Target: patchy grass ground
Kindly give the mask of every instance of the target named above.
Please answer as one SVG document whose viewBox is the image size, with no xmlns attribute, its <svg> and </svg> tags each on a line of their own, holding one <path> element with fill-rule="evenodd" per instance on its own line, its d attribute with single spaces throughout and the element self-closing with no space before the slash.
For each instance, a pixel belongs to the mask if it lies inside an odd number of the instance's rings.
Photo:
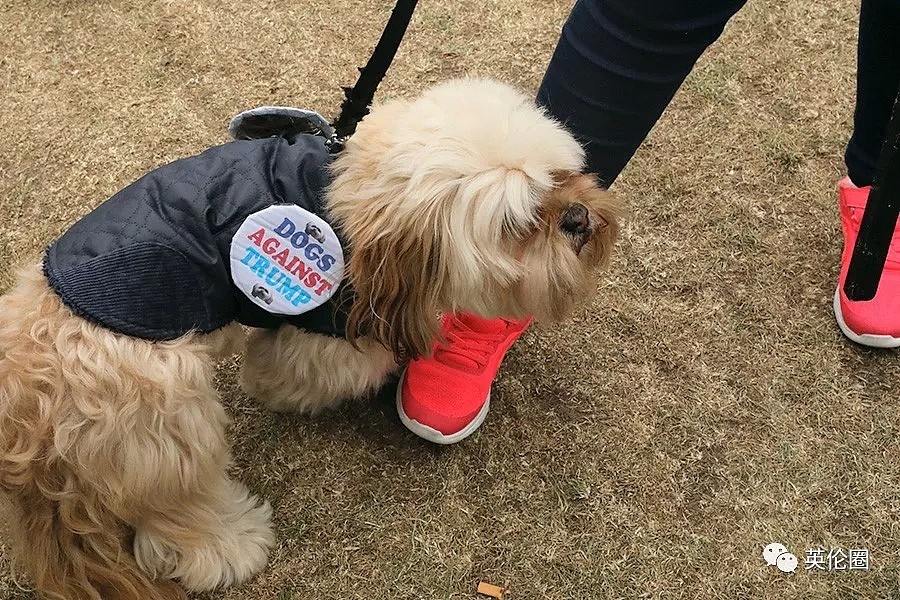
<svg viewBox="0 0 900 600">
<path fill-rule="evenodd" d="M 833 321 L 831 305 L 841 240 L 834 193 L 853 109 L 857 1 L 755 0 L 731 23 L 723 38 L 703 59 L 616 187 L 634 208 L 618 257 L 598 300 L 570 324 L 550 330 L 532 330 L 514 347 L 496 383 L 491 414 L 479 434 L 457 447 L 435 448 L 405 432 L 390 406 L 390 393 L 316 421 L 269 415 L 236 389 L 233 363 L 220 371 L 224 400 L 234 418 L 235 474 L 275 504 L 279 543 L 265 572 L 244 586 L 205 599 L 470 599 L 479 579 L 509 586 L 517 599 L 900 598 L 898 359 L 896 353 L 862 350 L 843 340 Z M 306 105 L 331 115 L 339 102 L 338 86 L 352 81 L 377 38 L 392 2 L 234 0 L 94 1 L 6 0 L 0 7 L 0 290 L 10 285 L 10 264 L 38 251 L 69 223 L 147 169 L 225 140 L 225 125 L 236 111 L 264 103 Z M 460 0 L 454 3 L 424 0 L 381 95 L 414 94 L 431 82 L 466 73 L 492 75 L 535 91 L 572 0 Z M 762 563 L 761 548 L 776 539 L 800 556 L 814 546 L 870 549 L 870 571 L 782 574 Z M 0 579 L 0 598 L 32 598 Z"/>
</svg>

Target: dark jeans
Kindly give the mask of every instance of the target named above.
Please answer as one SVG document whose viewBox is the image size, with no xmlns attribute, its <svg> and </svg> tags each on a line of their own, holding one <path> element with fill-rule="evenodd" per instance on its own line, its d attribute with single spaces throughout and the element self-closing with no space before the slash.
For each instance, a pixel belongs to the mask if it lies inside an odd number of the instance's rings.
<svg viewBox="0 0 900 600">
<path fill-rule="evenodd" d="M 565 24 L 538 93 L 538 102 L 573 131 L 587 149 L 589 171 L 596 173 L 607 187 L 612 184 L 652 128 L 704 50 L 719 37 L 729 19 L 743 6 L 746 0 L 578 0 Z M 859 186 L 871 184 L 891 109 L 900 87 L 900 0 L 862 0 L 859 39 L 858 90 L 853 134 L 847 149 L 846 161 L 850 178 Z"/>
</svg>

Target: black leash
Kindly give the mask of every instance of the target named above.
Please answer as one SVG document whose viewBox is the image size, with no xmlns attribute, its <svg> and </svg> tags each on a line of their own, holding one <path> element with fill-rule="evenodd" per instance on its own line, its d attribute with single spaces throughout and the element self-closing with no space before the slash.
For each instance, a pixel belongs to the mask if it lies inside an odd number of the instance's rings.
<svg viewBox="0 0 900 600">
<path fill-rule="evenodd" d="M 340 114 L 332 125 L 335 131 L 334 137 L 331 142 L 331 152 L 336 153 L 343 149 L 344 142 L 354 133 L 358 124 L 368 113 L 377 88 L 384 77 L 397 51 L 409 24 L 418 0 L 398 0 L 372 55 L 365 67 L 361 68 L 359 77 L 353 87 L 344 87 L 345 99 L 341 106 Z"/>
</svg>

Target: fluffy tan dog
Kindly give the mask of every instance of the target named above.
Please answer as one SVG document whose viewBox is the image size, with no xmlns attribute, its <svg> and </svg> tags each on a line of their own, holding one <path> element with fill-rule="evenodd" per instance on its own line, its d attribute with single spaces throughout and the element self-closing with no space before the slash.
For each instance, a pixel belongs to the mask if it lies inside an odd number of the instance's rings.
<svg viewBox="0 0 900 600">
<path fill-rule="evenodd" d="M 403 357 L 427 354 L 438 332 L 437 313 L 466 310 L 488 317 L 534 315 L 538 321 L 556 322 L 590 297 L 616 237 L 619 206 L 590 176 L 582 175 L 583 151 L 572 135 L 512 88 L 487 80 L 459 80 L 436 86 L 414 101 L 398 100 L 374 108 L 332 166 L 335 179 L 327 192 L 327 207 L 349 242 L 346 276 L 355 291 L 345 339 L 316 335 L 290 325 L 250 333 L 241 378 L 245 390 L 274 410 L 313 412 L 378 388 Z M 113 332 L 73 313 L 49 286 L 39 263 L 24 269 L 16 286 L 0 299 L 0 483 L 9 503 L 18 559 L 42 595 L 69 600 L 152 600 L 184 597 L 184 589 L 199 591 L 239 583 L 263 568 L 274 539 L 270 508 L 225 474 L 230 455 L 225 434 L 228 420 L 212 384 L 215 361 L 242 348 L 244 331 L 237 323 L 208 334 L 190 333 L 172 341 L 153 342 Z"/>
</svg>

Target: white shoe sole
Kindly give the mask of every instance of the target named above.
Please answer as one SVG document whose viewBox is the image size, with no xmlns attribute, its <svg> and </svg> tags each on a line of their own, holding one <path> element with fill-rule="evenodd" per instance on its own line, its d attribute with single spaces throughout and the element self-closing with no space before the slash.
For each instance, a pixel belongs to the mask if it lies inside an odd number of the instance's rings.
<svg viewBox="0 0 900 600">
<path fill-rule="evenodd" d="M 433 443 L 444 445 L 454 444 L 466 438 L 476 431 L 484 421 L 489 411 L 490 399 L 490 391 L 483 406 L 474 419 L 468 425 L 458 432 L 448 435 L 430 427 L 422 424 L 408 416 L 405 412 L 402 405 L 402 391 L 406 373 L 404 370 L 397 386 L 396 399 L 396 406 L 398 414 L 403 424 L 411 431 L 418 436 Z"/>
<path fill-rule="evenodd" d="M 839 289 L 836 289 L 833 301 L 833 309 L 835 317 L 839 327 L 844 335 L 849 339 L 854 342 L 861 345 L 877 348 L 887 349 L 900 347 L 900 338 L 895 338 L 888 335 L 862 334 L 858 334 L 852 331 L 847 325 L 842 316 L 840 305 L 840 294 Z"/>
</svg>

